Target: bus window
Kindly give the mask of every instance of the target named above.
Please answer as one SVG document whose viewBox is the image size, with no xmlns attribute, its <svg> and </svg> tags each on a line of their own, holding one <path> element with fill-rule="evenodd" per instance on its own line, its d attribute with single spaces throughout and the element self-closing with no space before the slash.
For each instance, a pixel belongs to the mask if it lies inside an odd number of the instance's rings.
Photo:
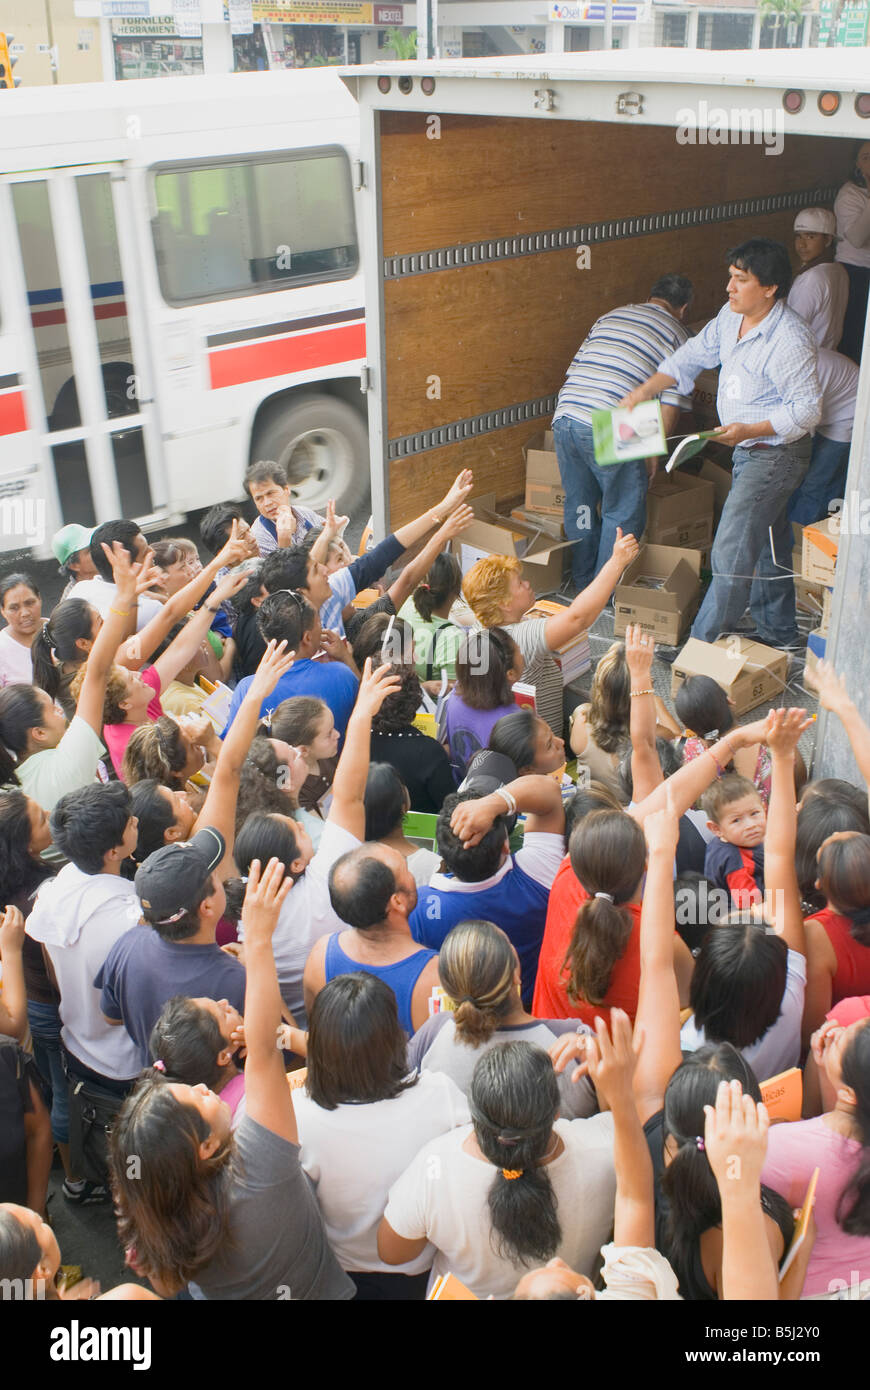
<svg viewBox="0 0 870 1390">
<path fill-rule="evenodd" d="M 12 184 L 12 197 L 24 270 L 27 293 L 44 399 L 50 430 L 67 429 L 81 424 L 75 392 L 70 345 L 46 181 L 38 180 Z M 62 409 L 67 397 L 71 402 L 69 410 Z"/>
<path fill-rule="evenodd" d="M 178 305 L 263 292 L 311 282 L 348 278 L 356 272 L 359 263 L 348 158 L 343 151 L 331 148 L 196 165 L 160 165 L 152 170 L 156 214 L 153 230 L 162 294 L 169 304 Z"/>
</svg>

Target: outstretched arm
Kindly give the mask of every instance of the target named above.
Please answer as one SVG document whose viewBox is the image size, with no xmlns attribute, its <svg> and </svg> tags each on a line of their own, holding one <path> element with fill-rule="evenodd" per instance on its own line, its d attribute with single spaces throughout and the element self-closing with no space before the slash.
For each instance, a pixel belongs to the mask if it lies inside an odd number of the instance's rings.
<svg viewBox="0 0 870 1390">
<path fill-rule="evenodd" d="M 765 854 L 765 896 L 767 903 L 773 905 L 771 924 L 789 948 L 806 956 L 806 941 L 802 909 L 795 865 L 795 853 L 797 822 L 794 773 L 796 746 L 799 738 L 810 722 L 804 709 L 780 709 L 770 712 L 766 737 L 772 759 L 772 781 L 764 844 Z"/>
<path fill-rule="evenodd" d="M 17 907 L 8 905 L 0 918 L 0 959 L 2 963 L 2 999 L 0 1003 L 0 1033 L 14 1038 L 21 1043 L 26 1038 L 28 1025 L 27 1002 L 22 955 L 25 932 L 23 915 Z"/>
<path fill-rule="evenodd" d="M 779 1301 L 779 1287 L 776 1267 L 768 1238 L 765 1216 L 761 1202 L 761 1172 L 767 1148 L 768 1113 L 764 1105 L 742 1094 L 741 1083 L 736 1081 L 720 1083 L 715 1108 L 705 1104 L 705 1151 L 718 1185 L 721 1200 L 723 1250 L 721 1295 L 723 1300 Z"/>
<path fill-rule="evenodd" d="M 612 1041 L 608 1035 L 607 1026 L 601 1018 L 596 1019 L 596 1036 L 586 1039 L 586 1068 L 599 1095 L 605 1100 L 613 1115 L 615 1132 L 614 1163 L 617 1181 L 613 1237 L 615 1245 L 648 1248 L 655 1246 L 653 1171 L 650 1155 L 633 1096 L 632 1079 L 642 1042 L 642 1035 L 636 1030 L 633 1043 L 631 1025 L 627 1015 L 621 1009 L 612 1009 L 611 1014 Z"/>
<path fill-rule="evenodd" d="M 562 612 L 552 615 L 547 621 L 545 631 L 547 645 L 551 651 L 557 650 L 593 624 L 604 608 L 625 569 L 638 554 L 639 547 L 634 535 L 623 536 L 618 527 L 612 555 L 596 577 Z"/>
<path fill-rule="evenodd" d="M 397 612 L 423 580 L 434 562 L 450 541 L 470 525 L 475 516 L 471 507 L 461 503 L 450 515 L 426 543 L 420 551 L 402 570 L 387 591 Z"/>
<path fill-rule="evenodd" d="M 823 708 L 835 714 L 841 720 L 861 775 L 870 787 L 870 731 L 846 689 L 844 678 L 836 673 L 831 663 L 821 660 L 812 670 L 807 668 L 804 674 L 804 680 L 807 686 L 819 694 L 819 702 Z"/>
<path fill-rule="evenodd" d="M 626 630 L 625 653 L 630 676 L 630 738 L 632 749 L 631 765 L 634 803 L 640 803 L 664 781 L 656 746 L 656 698 L 652 683 L 652 667 L 654 655 L 654 639 L 643 631 L 640 625 L 629 625 Z"/>
<path fill-rule="evenodd" d="M 675 912 L 674 908 L 673 867 L 678 835 L 678 818 L 669 793 L 665 808 L 645 820 L 643 827 L 649 850 L 647 872 L 641 912 L 640 941 L 640 984 L 635 1029 L 642 1034 L 643 1042 L 634 1078 L 635 1097 L 642 1124 L 661 1108 L 667 1083 L 682 1060 L 680 1041 L 680 1001 L 674 965 Z"/>
<path fill-rule="evenodd" d="M 246 1044 L 245 1087 L 246 1110 L 251 1119 L 290 1143 L 298 1144 L 298 1135 L 291 1091 L 286 1081 L 281 1054 L 276 1045 L 276 1034 L 282 1020 L 281 998 L 272 946 L 272 938 L 282 904 L 294 883 L 278 859 L 273 858 L 262 871 L 259 859 L 252 862 L 244 901 L 246 990 L 244 1015 Z"/>
<path fill-rule="evenodd" d="M 371 660 L 367 658 L 355 706 L 349 719 L 344 745 L 335 774 L 332 788 L 333 798 L 327 820 L 337 824 L 362 842 L 365 832 L 365 817 L 364 796 L 370 761 L 371 722 L 387 696 L 400 688 L 402 678 L 386 663 L 373 672 Z"/>
</svg>

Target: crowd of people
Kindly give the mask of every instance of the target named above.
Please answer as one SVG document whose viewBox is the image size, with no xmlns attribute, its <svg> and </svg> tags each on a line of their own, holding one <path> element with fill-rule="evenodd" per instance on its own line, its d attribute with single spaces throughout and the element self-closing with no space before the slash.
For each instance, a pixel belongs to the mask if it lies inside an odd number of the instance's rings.
<svg viewBox="0 0 870 1390">
<path fill-rule="evenodd" d="M 653 691 L 654 640 L 635 625 L 597 661 L 588 704 L 572 709 L 555 654 L 598 619 L 638 549 L 639 511 L 613 517 L 605 489 L 599 531 L 575 556 L 578 595 L 552 615 L 526 617 L 536 598 L 517 560 L 490 554 L 462 574 L 450 545 L 471 522 L 472 473 L 463 471 L 437 504 L 355 558 L 342 539 L 346 518 L 296 507 L 280 466 L 260 461 L 245 479 L 256 522 L 231 501 L 201 519 L 202 549 L 172 536 L 150 548 L 134 521 L 64 526 L 52 544 L 69 583 L 47 617 L 32 578 L 15 572 L 0 582 L 0 960 L 0 1280 L 37 1282 L 45 1298 L 96 1297 L 91 1278 L 62 1289 L 48 1196 L 51 1165 L 62 1165 L 61 1201 L 85 1207 L 112 1202 L 129 1279 L 102 1298 L 421 1300 L 448 1275 L 476 1299 L 687 1300 L 870 1297 L 870 732 L 839 675 L 823 661 L 805 679 L 847 733 L 864 785 L 808 777 L 797 743 L 811 723 L 804 708 L 779 708 L 741 726 L 712 678 L 690 677 L 672 708 Z M 681 328 L 690 289 L 672 275 L 632 317 L 632 331 L 659 334 L 672 394 L 735 333 L 745 282 L 693 349 Z M 570 414 L 593 378 L 587 353 L 555 419 L 559 453 L 585 450 L 587 425 Z M 784 1120 L 762 1103 L 762 1086 L 786 1073 L 802 1079 L 801 1105 Z M 779 305 L 784 284 L 750 245 L 734 268 Z M 708 636 L 736 606 L 709 596 L 699 622 Z M 516 703 L 516 683 L 534 687 L 534 709 Z M 796 1220 L 814 1178 L 813 1220 Z M 791 434 L 773 410 L 770 434 Z M 846 302 L 831 276 L 831 303 Z"/>
</svg>

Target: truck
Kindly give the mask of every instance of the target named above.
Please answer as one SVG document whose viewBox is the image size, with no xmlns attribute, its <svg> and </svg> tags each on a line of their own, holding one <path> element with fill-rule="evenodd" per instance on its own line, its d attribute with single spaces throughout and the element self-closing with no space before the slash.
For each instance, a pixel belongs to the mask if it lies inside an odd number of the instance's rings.
<svg viewBox="0 0 870 1390">
<path fill-rule="evenodd" d="M 442 495 L 445 479 L 472 466 L 477 489 L 506 506 L 524 492 L 524 446 L 549 421 L 570 360 L 594 321 L 613 306 L 646 300 L 651 284 L 663 273 L 682 270 L 695 284 L 693 319 L 711 319 L 724 304 L 729 248 L 756 234 L 791 244 L 794 217 L 803 206 L 830 206 L 853 167 L 856 145 L 870 138 L 870 73 L 866 50 L 716 52 L 640 49 L 624 52 L 391 63 L 346 70 L 342 77 L 359 103 L 365 184 L 362 202 L 366 304 L 369 328 L 368 387 L 373 512 L 376 532 L 394 528 Z M 857 662 L 849 682 L 854 691 L 870 690 L 870 653 L 861 638 L 870 574 L 865 537 L 843 535 L 840 544 L 828 655 Z M 848 487 L 865 492 L 870 482 L 870 358 L 862 366 Z M 843 739 L 830 729 L 821 766 L 828 770 L 852 766 Z"/>
<path fill-rule="evenodd" d="M 359 508 L 368 489 L 368 447 L 361 379 L 366 357 L 362 273 L 355 204 L 359 194 L 358 107 L 333 70 L 162 79 L 23 90 L 4 94 L 0 149 L 0 548 L 47 555 L 52 532 L 68 521 L 91 525 L 124 515 L 151 531 L 217 501 L 241 496 L 245 467 L 261 458 L 284 465 L 299 501 L 315 508 L 334 496 L 346 511 Z"/>
</svg>

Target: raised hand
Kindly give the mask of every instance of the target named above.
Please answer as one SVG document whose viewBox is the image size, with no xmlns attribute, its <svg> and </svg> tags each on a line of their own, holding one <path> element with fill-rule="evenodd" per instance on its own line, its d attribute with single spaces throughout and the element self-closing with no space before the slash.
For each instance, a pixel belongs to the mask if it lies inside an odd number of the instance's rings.
<svg viewBox="0 0 870 1390">
<path fill-rule="evenodd" d="M 113 579 L 116 587 L 116 597 L 120 605 L 126 606 L 132 603 L 135 597 L 149 584 L 159 581 L 161 573 L 157 568 L 152 566 L 153 552 L 147 551 L 141 562 L 134 562 L 125 546 L 116 540 L 112 545 L 102 544 L 103 551 L 112 568 Z"/>
<path fill-rule="evenodd" d="M 586 1047 L 586 1070 L 598 1093 L 613 1111 L 622 1103 L 633 1105 L 632 1083 L 641 1041 L 640 1031 L 633 1040 L 631 1023 L 625 1011 L 615 1008 L 611 1012 L 611 1036 L 604 1021 L 600 1016 L 595 1022 L 595 1036 L 589 1038 Z"/>
<path fill-rule="evenodd" d="M 443 517 L 450 513 L 467 498 L 473 488 L 473 474 L 471 470 L 465 469 L 458 474 L 451 487 L 438 506 L 437 510 Z"/>
<path fill-rule="evenodd" d="M 372 718 L 376 715 L 387 697 L 399 691 L 402 683 L 400 674 L 394 672 L 390 664 L 384 664 L 373 671 L 371 658 L 367 658 L 365 664 L 353 712 Z"/>
<path fill-rule="evenodd" d="M 787 756 L 794 753 L 801 735 L 812 723 L 805 709 L 790 708 L 773 710 L 769 718 L 765 741 L 773 754 Z"/>
<path fill-rule="evenodd" d="M 218 554 L 217 559 L 220 563 L 220 568 L 234 568 L 252 556 L 252 538 L 249 531 L 241 532 L 242 523 L 239 518 L 233 518 L 230 535 Z M 253 553 L 257 553 L 254 545 Z"/>
<path fill-rule="evenodd" d="M 614 544 L 611 558 L 619 564 L 621 572 L 634 560 L 639 552 L 639 545 L 635 537 L 631 534 L 623 536 L 621 528 L 617 528 L 616 537 Z"/>
<path fill-rule="evenodd" d="M 218 605 L 231 598 L 246 585 L 250 577 L 248 571 L 241 571 L 236 568 L 219 580 L 209 598 L 211 606 Z"/>
<path fill-rule="evenodd" d="M 820 660 L 812 670 L 808 665 L 804 672 L 804 682 L 808 688 L 818 693 L 820 706 L 825 709 L 838 714 L 853 704 L 847 690 L 844 678 L 837 674 L 831 662 Z"/>
<path fill-rule="evenodd" d="M 349 517 L 336 515 L 334 499 L 330 499 L 327 503 L 325 529 L 328 532 L 330 539 L 341 535 L 349 522 Z"/>
<path fill-rule="evenodd" d="M 739 1080 L 720 1082 L 715 1108 L 705 1104 L 705 1151 L 723 1199 L 740 1191 L 751 1193 L 760 1188 L 761 1173 L 766 1154 L 769 1117 L 765 1106 L 744 1095 Z"/>
<path fill-rule="evenodd" d="M 462 504 L 455 508 L 442 524 L 437 534 L 447 540 L 453 539 L 469 526 L 475 520 L 473 509 L 466 504 Z"/>
<path fill-rule="evenodd" d="M 285 867 L 278 858 L 272 858 L 263 870 L 259 860 L 252 861 L 249 871 L 248 882 L 242 909 L 246 948 L 270 940 L 278 921 L 281 906 L 294 885 L 293 880 L 289 875 L 285 877 Z"/>
<path fill-rule="evenodd" d="M 654 638 L 645 632 L 639 624 L 631 624 L 626 628 L 625 641 L 625 651 L 626 661 L 632 680 L 632 688 L 647 687 L 649 684 L 655 650 Z"/>
<path fill-rule="evenodd" d="M 288 652 L 286 639 L 277 644 L 273 638 L 268 644 L 255 673 L 247 694 L 262 700 L 272 693 L 281 677 L 290 670 L 295 659 L 295 651 Z"/>
<path fill-rule="evenodd" d="M 642 827 L 650 854 L 657 852 L 665 853 L 674 857 L 679 836 L 679 819 L 674 806 L 671 788 L 665 782 L 665 807 L 646 816 Z"/>
</svg>

